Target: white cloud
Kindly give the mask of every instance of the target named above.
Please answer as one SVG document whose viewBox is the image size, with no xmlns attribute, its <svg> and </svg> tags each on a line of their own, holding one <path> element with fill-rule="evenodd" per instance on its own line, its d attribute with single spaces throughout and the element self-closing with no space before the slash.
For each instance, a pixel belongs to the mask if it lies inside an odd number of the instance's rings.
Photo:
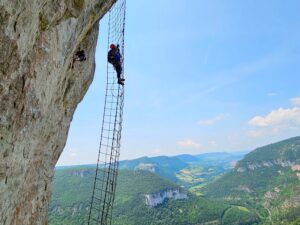
<svg viewBox="0 0 300 225">
<path fill-rule="evenodd" d="M 292 104 L 296 106 L 300 106 L 300 97 L 296 97 L 294 98 L 293 98 L 290 100 Z"/>
<path fill-rule="evenodd" d="M 248 120 L 248 124 L 254 126 L 259 127 L 280 126 L 289 126 L 293 125 L 300 124 L 300 108 L 296 107 L 292 108 L 286 108 L 288 109 L 280 108 L 272 111 L 267 115 L 265 117 L 261 116 L 256 116 L 249 121 Z"/>
<path fill-rule="evenodd" d="M 201 125 L 213 125 L 220 121 L 225 119 L 228 115 L 226 114 L 221 114 L 219 115 L 214 118 L 209 119 L 205 120 L 200 120 L 198 123 Z"/>
<path fill-rule="evenodd" d="M 69 155 L 72 157 L 77 157 L 78 155 L 78 154 L 74 152 Z"/>
<path fill-rule="evenodd" d="M 202 146 L 198 143 L 190 139 L 185 139 L 187 140 L 182 140 L 177 142 L 177 146 L 183 147 L 187 147 L 198 148 Z"/>
<path fill-rule="evenodd" d="M 257 138 L 265 136 L 265 131 L 261 129 L 256 129 L 258 130 L 252 130 L 248 131 L 248 136 Z"/>
<path fill-rule="evenodd" d="M 157 148 L 153 150 L 153 153 L 156 154 L 162 154 L 162 151 L 159 149 Z"/>
<path fill-rule="evenodd" d="M 217 146 L 217 142 L 213 140 L 211 140 L 209 141 L 209 145 L 212 145 L 210 146 L 216 147 Z"/>
<path fill-rule="evenodd" d="M 274 97 L 272 96 L 277 96 L 278 94 L 279 93 L 271 92 L 267 94 L 269 95 L 267 96 Z"/>
</svg>

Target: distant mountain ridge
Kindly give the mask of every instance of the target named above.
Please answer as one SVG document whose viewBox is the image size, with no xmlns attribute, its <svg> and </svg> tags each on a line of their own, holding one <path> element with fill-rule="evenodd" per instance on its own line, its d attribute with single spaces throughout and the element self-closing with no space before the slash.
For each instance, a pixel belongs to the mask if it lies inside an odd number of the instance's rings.
<svg viewBox="0 0 300 225">
<path fill-rule="evenodd" d="M 212 153 L 206 153 L 197 155 L 193 155 L 185 154 L 173 156 L 142 157 L 137 159 L 120 161 L 120 169 L 125 169 L 134 170 L 138 169 L 145 170 L 156 173 L 158 175 L 174 182 L 181 185 L 187 185 L 187 183 L 180 178 L 180 174 L 182 170 L 189 170 L 196 167 L 202 170 L 202 179 L 209 177 L 213 178 L 232 168 L 233 168 L 232 163 L 236 162 L 242 158 L 246 154 L 241 152 L 235 153 L 217 152 Z M 210 170 L 211 170 L 209 176 L 205 176 L 204 172 Z"/>
<path fill-rule="evenodd" d="M 233 168 L 236 162 L 241 159 L 247 153 L 243 152 L 226 153 L 228 152 L 214 152 L 212 153 L 206 153 L 195 155 L 184 154 L 172 156 L 164 156 L 148 157 L 146 156 L 130 160 L 124 160 L 120 161 L 119 166 L 120 169 L 137 170 L 145 170 L 154 173 L 183 187 L 194 188 L 193 191 L 198 192 L 202 186 L 216 177 Z M 96 165 L 80 165 L 78 166 L 60 166 L 56 168 L 58 170 L 70 168 L 94 168 Z"/>
<path fill-rule="evenodd" d="M 136 165 L 141 162 L 159 162 L 165 160 L 170 160 L 177 159 L 183 162 L 180 163 L 190 163 L 196 161 L 202 160 L 203 161 L 207 159 L 215 159 L 215 157 L 219 157 L 221 160 L 233 158 L 231 159 L 240 159 L 249 152 L 247 151 L 242 151 L 240 152 L 218 152 L 204 153 L 195 155 L 187 154 L 181 154 L 173 156 L 153 156 L 155 157 L 144 156 L 137 158 L 134 159 L 120 160 L 120 165 L 121 167 L 125 167 L 129 169 L 133 169 L 135 164 Z M 97 164 L 82 164 L 80 165 L 66 165 L 56 166 L 56 169 L 68 168 L 77 167 L 82 167 L 86 168 L 89 167 L 93 167 Z"/>
</svg>

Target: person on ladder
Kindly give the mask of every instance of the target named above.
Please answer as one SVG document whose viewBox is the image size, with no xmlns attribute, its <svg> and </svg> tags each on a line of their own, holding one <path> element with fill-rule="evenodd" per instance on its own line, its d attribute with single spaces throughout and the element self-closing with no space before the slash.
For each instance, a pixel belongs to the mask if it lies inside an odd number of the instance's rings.
<svg viewBox="0 0 300 225">
<path fill-rule="evenodd" d="M 110 47 L 110 49 L 108 53 L 108 62 L 112 64 L 117 73 L 118 83 L 118 84 L 123 85 L 124 85 L 125 78 L 121 78 L 122 70 L 122 62 L 121 64 L 122 55 L 120 54 L 119 45 L 111 44 Z"/>
</svg>

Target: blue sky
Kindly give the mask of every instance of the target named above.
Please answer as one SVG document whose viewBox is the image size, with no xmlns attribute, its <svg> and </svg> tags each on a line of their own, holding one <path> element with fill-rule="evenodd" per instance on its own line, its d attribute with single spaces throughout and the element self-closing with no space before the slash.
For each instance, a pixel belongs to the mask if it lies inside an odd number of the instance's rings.
<svg viewBox="0 0 300 225">
<path fill-rule="evenodd" d="M 152 1 L 127 1 L 127 15 L 125 57 L 125 65 L 126 87 L 121 158 L 128 159 L 144 156 L 185 154 L 184 153 L 196 154 L 215 151 L 241 151 L 250 150 L 263 145 L 300 134 L 300 24 L 300 1 L 258 0 L 191 0 L 185 1 L 156 0 Z M 97 66 L 94 80 L 87 94 L 76 110 L 65 149 L 57 165 L 95 163 L 98 151 L 105 86 L 107 38 L 107 17 L 101 21 L 96 57 Z"/>
</svg>

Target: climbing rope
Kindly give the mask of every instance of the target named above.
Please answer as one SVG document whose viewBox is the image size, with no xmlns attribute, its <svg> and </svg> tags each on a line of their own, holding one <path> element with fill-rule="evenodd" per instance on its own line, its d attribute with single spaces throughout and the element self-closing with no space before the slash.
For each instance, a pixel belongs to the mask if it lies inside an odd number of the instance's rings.
<svg viewBox="0 0 300 225">
<path fill-rule="evenodd" d="M 117 76 L 112 64 L 107 63 L 107 69 L 106 90 L 103 116 L 99 150 L 96 170 L 91 202 L 88 221 L 88 225 L 110 225 L 112 222 L 112 212 L 115 195 L 118 171 L 120 150 L 120 146 L 123 116 L 124 96 L 124 86 L 120 85 L 116 82 Z M 109 12 L 108 33 L 108 47 L 110 43 L 119 44 L 120 52 L 124 58 L 124 38 L 125 24 L 126 4 L 126 0 L 118 0 Z M 122 71 L 121 78 L 124 78 L 124 60 L 122 60 Z"/>
</svg>

